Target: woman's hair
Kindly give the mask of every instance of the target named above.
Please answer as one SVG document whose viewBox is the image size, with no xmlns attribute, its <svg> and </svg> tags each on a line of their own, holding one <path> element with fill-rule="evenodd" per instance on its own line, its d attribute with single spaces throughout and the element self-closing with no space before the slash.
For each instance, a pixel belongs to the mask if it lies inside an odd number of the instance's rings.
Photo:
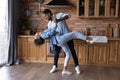
<svg viewBox="0 0 120 80">
<path fill-rule="evenodd" d="M 44 39 L 40 37 L 39 39 L 34 39 L 34 43 L 37 45 L 39 45 L 43 44 L 45 40 Z"/>
<path fill-rule="evenodd" d="M 41 12 L 44 14 L 48 14 L 48 13 L 52 14 L 52 11 L 49 9 L 45 9 Z"/>
</svg>

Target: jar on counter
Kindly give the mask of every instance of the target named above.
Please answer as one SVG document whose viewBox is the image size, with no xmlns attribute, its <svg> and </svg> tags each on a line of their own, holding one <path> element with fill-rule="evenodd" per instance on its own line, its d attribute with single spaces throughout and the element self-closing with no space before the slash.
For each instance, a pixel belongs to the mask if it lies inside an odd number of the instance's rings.
<svg viewBox="0 0 120 80">
<path fill-rule="evenodd" d="M 119 38 L 119 30 L 118 26 L 114 28 L 113 31 L 113 37 L 115 38 Z"/>
</svg>

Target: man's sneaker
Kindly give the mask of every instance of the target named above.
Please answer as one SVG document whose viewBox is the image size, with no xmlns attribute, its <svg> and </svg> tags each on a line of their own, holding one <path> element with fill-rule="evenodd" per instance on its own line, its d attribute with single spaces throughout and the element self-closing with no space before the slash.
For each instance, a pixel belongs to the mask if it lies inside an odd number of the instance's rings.
<svg viewBox="0 0 120 80">
<path fill-rule="evenodd" d="M 89 36 L 93 39 L 91 40 L 86 40 L 86 42 L 90 42 L 88 43 L 92 44 L 99 39 L 99 37 L 95 37 Z"/>
<path fill-rule="evenodd" d="M 76 66 L 75 69 L 76 73 L 79 74 L 80 74 L 80 70 L 79 66 Z"/>
<path fill-rule="evenodd" d="M 62 71 L 62 75 L 71 75 L 72 73 L 73 72 L 67 71 Z"/>
<path fill-rule="evenodd" d="M 54 64 L 52 68 L 50 71 L 50 73 L 53 73 L 57 71 L 57 68 Z"/>
</svg>

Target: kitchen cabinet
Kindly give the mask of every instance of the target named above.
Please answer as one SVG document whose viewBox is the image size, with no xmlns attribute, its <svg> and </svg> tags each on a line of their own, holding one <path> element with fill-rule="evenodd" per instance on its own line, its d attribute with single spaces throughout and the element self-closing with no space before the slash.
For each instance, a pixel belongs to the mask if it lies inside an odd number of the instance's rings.
<svg viewBox="0 0 120 80">
<path fill-rule="evenodd" d="M 108 11 L 107 16 L 110 17 L 118 17 L 119 7 L 120 3 L 119 5 L 119 0 L 108 0 L 108 1 L 107 5 L 108 4 L 107 8 L 108 6 L 107 13 Z"/>
<path fill-rule="evenodd" d="M 27 39 L 22 37 L 18 37 L 18 53 L 19 59 L 26 60 L 27 58 L 27 50 L 28 52 L 27 47 L 27 43 L 26 45 Z"/>
<path fill-rule="evenodd" d="M 119 4 L 119 0 L 78 0 L 77 5 L 77 13 L 78 17 L 83 18 L 105 18 L 114 17 L 118 17 L 118 10 Z"/>
<path fill-rule="evenodd" d="M 46 61 L 46 44 L 44 44 L 40 46 L 36 46 L 34 43 L 34 36 L 19 36 L 18 39 L 18 54 L 19 58 L 26 61 L 37 62 L 41 62 Z"/>
<path fill-rule="evenodd" d="M 120 48 L 119 47 L 119 41 L 117 40 L 112 40 L 110 41 L 109 42 L 109 51 L 108 60 L 108 64 L 118 64 L 118 57 L 120 56 L 118 56 L 120 53 L 118 52 Z"/>
<path fill-rule="evenodd" d="M 74 46 L 78 57 L 79 63 L 84 64 L 86 61 L 86 56 L 88 52 L 88 45 L 85 41 L 79 40 L 75 39 L 77 40 L 74 40 Z"/>
<path fill-rule="evenodd" d="M 106 65 L 104 66 L 110 65 L 114 66 L 115 65 L 119 66 L 120 64 L 120 38 L 109 38 L 109 39 L 108 43 L 99 43 L 89 44 L 84 41 L 78 39 L 74 39 L 74 45 L 78 58 L 79 63 L 81 64 L 100 65 Z M 54 57 L 53 53 L 52 56 L 48 54 L 50 53 L 49 40 L 46 40 L 44 44 L 40 46 L 36 46 L 34 43 L 34 36 L 27 36 L 19 35 L 18 38 L 18 53 L 19 59 L 21 59 L 25 61 L 34 62 L 42 62 L 53 63 L 53 55 Z M 63 51 L 62 53 L 60 55 L 59 63 L 64 63 L 64 59 L 65 55 L 63 53 L 62 55 Z M 70 62 L 71 64 L 75 64 L 74 63 L 71 57 Z"/>
<path fill-rule="evenodd" d="M 120 39 L 118 42 L 118 64 L 120 64 Z"/>
<path fill-rule="evenodd" d="M 46 40 L 47 48 L 47 57 L 53 57 L 54 55 L 55 54 L 51 52 L 50 49 L 50 40 L 48 39 Z M 59 57 L 64 58 L 65 56 L 65 54 L 62 49 L 59 54 Z"/>
<path fill-rule="evenodd" d="M 109 50 L 108 45 L 109 44 L 103 43 L 94 43 L 96 44 L 89 45 L 89 47 L 88 52 L 86 57 L 88 57 L 86 59 L 88 60 L 86 62 L 90 63 L 101 64 L 99 65 L 103 64 L 106 64 L 107 62 L 108 48 Z"/>
<path fill-rule="evenodd" d="M 107 56 L 109 51 L 107 50 L 109 49 L 108 46 L 109 48 L 108 44 L 104 43 L 101 43 L 89 44 L 84 41 L 78 40 L 74 40 L 74 43 L 77 55 L 80 63 L 83 64 L 107 64 Z"/>
</svg>

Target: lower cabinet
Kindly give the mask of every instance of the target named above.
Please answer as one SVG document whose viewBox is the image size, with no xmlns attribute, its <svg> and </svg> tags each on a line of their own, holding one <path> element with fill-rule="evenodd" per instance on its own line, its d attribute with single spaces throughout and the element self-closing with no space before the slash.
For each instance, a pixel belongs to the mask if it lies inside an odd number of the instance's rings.
<svg viewBox="0 0 120 80">
<path fill-rule="evenodd" d="M 108 51 L 109 47 L 108 49 L 108 44 L 101 44 L 103 43 L 99 44 L 94 43 L 96 44 L 89 44 L 83 41 L 79 40 L 74 40 L 74 43 L 77 55 L 78 55 L 79 63 L 82 64 L 107 64 L 107 59 Z"/>
<path fill-rule="evenodd" d="M 18 38 L 18 53 L 19 59 L 26 60 L 27 60 L 28 56 L 27 55 L 28 48 L 27 50 L 27 45 L 26 41 L 27 43 L 27 38 L 19 37 Z"/>
<path fill-rule="evenodd" d="M 88 46 L 84 41 L 80 40 L 74 40 L 74 44 L 75 50 L 77 54 L 78 58 L 80 64 L 84 64 L 86 61 L 86 56 L 88 52 Z"/>
<path fill-rule="evenodd" d="M 120 64 L 120 39 L 118 42 L 118 64 Z"/>
<path fill-rule="evenodd" d="M 108 64 L 112 64 L 110 65 L 115 64 L 120 64 L 120 41 L 118 40 L 111 40 L 113 41 L 109 41 L 109 51 L 108 60 Z"/>
<path fill-rule="evenodd" d="M 108 45 L 109 44 L 98 43 L 100 44 L 94 43 L 96 44 L 89 44 L 88 47 L 88 52 L 86 56 L 86 61 L 87 63 L 100 64 L 106 64 L 107 62 L 108 48 L 109 50 Z"/>
<path fill-rule="evenodd" d="M 112 65 L 112 66 L 116 65 L 120 65 L 120 41 L 119 39 L 115 40 L 117 39 L 111 39 L 107 42 L 109 43 L 99 43 L 89 44 L 84 41 L 76 39 L 74 41 L 74 45 L 78 58 L 80 64 L 88 64 L 92 65 L 90 64 L 97 65 Z M 44 44 L 40 46 L 36 46 L 34 43 L 34 36 L 19 36 L 18 39 L 18 54 L 19 58 L 26 61 L 35 62 L 46 62 L 53 63 L 53 57 L 54 55 L 50 53 L 50 51 L 49 40 L 46 40 Z M 61 52 L 59 61 L 60 63 L 64 63 L 64 59 L 65 55 L 64 52 Z M 72 57 L 70 63 L 74 64 L 73 63 L 73 62 Z"/>
<path fill-rule="evenodd" d="M 40 46 L 36 46 L 34 43 L 34 37 L 32 36 L 33 37 L 28 36 L 30 37 L 18 37 L 18 52 L 19 58 L 24 60 L 27 61 L 38 62 L 42 61 L 40 62 L 46 61 L 46 44 L 44 44 Z"/>
<path fill-rule="evenodd" d="M 50 40 L 46 40 L 46 42 L 47 48 L 46 46 L 47 50 L 47 57 L 54 57 L 54 52 L 53 54 L 50 50 Z M 60 58 L 64 58 L 65 56 L 65 52 L 64 54 L 63 50 L 60 50 L 59 56 Z"/>
</svg>

